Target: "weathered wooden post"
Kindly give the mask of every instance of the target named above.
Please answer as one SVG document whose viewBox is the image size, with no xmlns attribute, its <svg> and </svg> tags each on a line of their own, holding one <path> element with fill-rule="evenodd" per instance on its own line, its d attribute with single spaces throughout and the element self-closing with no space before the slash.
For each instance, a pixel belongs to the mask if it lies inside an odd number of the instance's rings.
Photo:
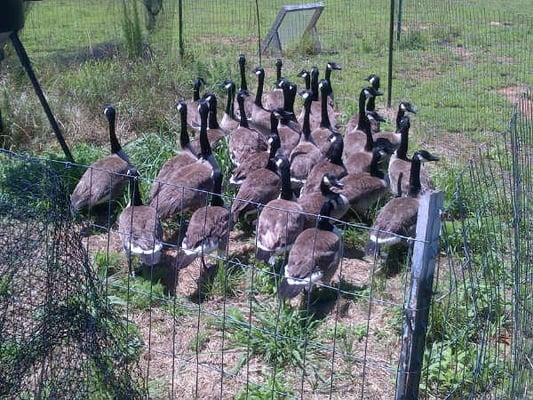
<svg viewBox="0 0 533 400">
<path fill-rule="evenodd" d="M 183 7 L 182 0 L 178 0 L 178 33 L 179 49 L 179 53 L 181 60 L 183 60 L 184 54 L 184 49 L 183 28 Z"/>
<path fill-rule="evenodd" d="M 433 280 L 437 255 L 439 251 L 440 213 L 443 206 L 443 192 L 435 192 L 423 196 L 419 205 L 416 235 L 412 259 L 411 282 L 404 305 L 405 315 L 403 326 L 402 345 L 396 388 L 395 400 L 417 400 L 419 396 L 419 389 L 425 344 L 432 293 Z"/>
</svg>

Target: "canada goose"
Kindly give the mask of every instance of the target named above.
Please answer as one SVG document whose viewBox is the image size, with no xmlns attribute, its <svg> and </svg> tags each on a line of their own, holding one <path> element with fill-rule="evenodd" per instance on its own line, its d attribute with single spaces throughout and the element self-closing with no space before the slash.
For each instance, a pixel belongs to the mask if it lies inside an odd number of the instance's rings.
<svg viewBox="0 0 533 400">
<path fill-rule="evenodd" d="M 375 112 L 375 105 L 376 97 L 384 94 L 379 91 L 380 87 L 380 77 L 374 74 L 372 74 L 366 78 L 365 78 L 370 84 L 376 93 L 374 97 L 369 98 L 365 108 L 367 112 Z M 370 118 L 371 128 L 372 133 L 376 133 L 380 132 L 380 122 L 386 122 L 378 113 L 373 114 L 377 118 Z M 359 118 L 359 114 L 356 114 L 348 121 L 345 127 L 345 132 L 350 132 L 356 129 L 358 122 Z M 367 113 L 369 115 L 371 114 Z"/>
<path fill-rule="evenodd" d="M 209 143 L 212 148 L 216 148 L 220 141 L 226 138 L 226 131 L 220 127 L 217 117 L 217 109 L 218 105 L 216 94 L 210 93 L 205 97 L 205 101 L 207 101 L 209 107 L 208 126 L 207 132 Z M 195 140 L 191 142 L 191 147 L 196 155 L 201 153 L 201 148 L 199 140 Z"/>
<path fill-rule="evenodd" d="M 262 132 L 268 132 L 270 128 L 270 112 L 263 107 L 262 100 L 264 84 L 265 75 L 264 68 L 258 67 L 253 71 L 257 75 L 258 81 L 257 89 L 255 99 L 252 108 L 251 119 L 255 127 Z"/>
<path fill-rule="evenodd" d="M 111 105 L 104 108 L 104 114 L 108 120 L 109 126 L 109 134 L 112 154 L 91 164 L 82 176 L 70 197 L 71 209 L 76 212 L 84 208 L 90 208 L 116 198 L 121 195 L 127 181 L 125 176 L 130 166 L 128 156 L 124 153 L 116 136 L 116 111 Z"/>
<path fill-rule="evenodd" d="M 421 163 L 428 161 L 436 161 L 439 159 L 426 151 L 418 151 L 414 153 L 412 160 L 412 165 L 409 176 L 409 191 L 407 197 L 397 197 L 392 199 L 381 209 L 376 218 L 372 227 L 369 240 L 367 247 L 367 254 L 379 254 L 380 247 L 385 246 L 390 246 L 398 243 L 404 240 L 397 235 L 413 237 L 415 232 L 416 227 L 417 215 L 421 193 L 420 174 Z"/>
<path fill-rule="evenodd" d="M 169 175 L 174 171 L 179 171 L 184 167 L 198 161 L 197 152 L 191 148 L 187 128 L 187 105 L 184 101 L 177 104 L 177 109 L 180 115 L 181 123 L 181 131 L 179 140 L 181 149 L 179 153 L 164 163 L 157 176 L 155 181 L 165 182 L 169 179 Z M 157 186 L 152 186 L 151 199 Z"/>
<path fill-rule="evenodd" d="M 319 161 L 311 170 L 301 191 L 300 196 L 310 193 L 319 191 L 322 178 L 325 174 L 329 173 L 334 175 L 339 179 L 346 175 L 347 171 L 342 161 L 343 143 L 342 135 L 332 134 L 330 138 L 331 144 L 323 160 Z"/>
<path fill-rule="evenodd" d="M 118 232 L 121 239 L 124 250 L 130 258 L 132 255 L 139 256 L 143 264 L 151 266 L 157 264 L 160 259 L 163 246 L 163 232 L 160 220 L 155 209 L 151 206 L 143 205 L 138 183 L 139 175 L 135 169 L 129 169 L 127 173 L 129 181 L 130 195 L 130 201 L 128 205 L 121 213 L 118 219 Z"/>
<path fill-rule="evenodd" d="M 235 86 L 234 81 L 228 80 L 224 82 L 224 87 L 227 92 L 227 98 L 225 110 L 222 119 L 220 123 L 221 128 L 225 130 L 226 132 L 230 132 L 237 128 L 239 124 L 239 120 L 237 120 L 234 112 L 235 90 Z"/>
<path fill-rule="evenodd" d="M 401 137 L 400 146 L 392 156 L 389 162 L 389 167 L 388 174 L 393 194 L 397 195 L 399 193 L 397 188 L 398 188 L 399 177 L 403 172 L 403 176 L 409 176 L 412 164 L 412 161 L 408 159 L 407 155 L 408 147 L 408 137 L 410 126 L 410 118 L 405 115 L 400 123 L 400 131 Z M 433 188 L 429 174 L 425 168 L 421 167 L 420 174 L 420 179 L 422 191 Z M 408 193 L 410 189 L 410 183 L 404 179 L 401 183 L 402 192 Z M 431 155 L 424 151 L 420 151 L 423 156 L 431 157 Z M 435 160 L 428 159 L 428 161 L 433 161 Z"/>
<path fill-rule="evenodd" d="M 313 102 L 311 103 L 310 120 L 310 125 L 312 131 L 320 127 L 323 119 L 322 115 L 323 109 L 320 93 L 319 71 L 317 67 L 312 67 L 310 74 L 311 78 L 310 83 L 313 96 Z M 326 105 L 328 118 L 331 126 L 336 126 L 336 117 L 335 112 L 329 101 L 330 97 L 326 96 Z M 302 126 L 305 111 L 303 108 L 297 120 Z M 329 88 L 325 86 L 325 89 L 329 92 Z"/>
<path fill-rule="evenodd" d="M 369 136 L 365 132 L 365 130 L 370 130 L 370 122 L 365 109 L 366 102 L 372 97 L 380 94 L 370 87 L 361 90 L 359 98 L 358 122 L 354 130 L 347 131 L 344 137 L 344 152 L 343 157 L 345 161 L 348 156 L 364 150 Z"/>
<path fill-rule="evenodd" d="M 400 145 L 401 139 L 400 127 L 401 121 L 408 112 L 416 114 L 416 111 L 412 105 L 408 102 L 401 101 L 399 105 L 397 114 L 396 119 L 396 132 L 381 132 L 374 135 L 375 140 L 381 139 L 386 140 L 394 146 L 397 147 Z"/>
<path fill-rule="evenodd" d="M 249 94 L 249 90 L 247 85 L 246 74 L 246 58 L 244 54 L 240 54 L 238 59 L 240 79 L 240 85 L 239 92 L 242 92 L 244 95 L 244 107 L 246 115 L 249 117 L 252 115 L 252 109 L 254 101 L 254 98 Z M 236 108 L 238 112 L 238 117 L 240 117 L 240 109 L 237 103 Z"/>
<path fill-rule="evenodd" d="M 193 211 L 201 207 L 205 204 L 207 196 L 206 192 L 212 191 L 214 183 L 213 179 L 215 172 L 219 171 L 219 167 L 217 162 L 213 155 L 207 136 L 207 123 L 209 107 L 206 101 L 201 101 L 198 106 L 201 119 L 200 137 L 201 151 L 201 157 L 195 162 L 177 170 L 172 170 L 165 178 L 165 182 L 154 181 L 151 198 L 150 205 L 155 208 L 163 219 L 171 217 L 179 213 L 189 211 Z"/>
<path fill-rule="evenodd" d="M 323 158 L 323 156 L 320 150 L 313 142 L 311 136 L 311 132 L 309 119 L 312 100 L 312 92 L 306 91 L 301 93 L 304 100 L 304 107 L 305 113 L 302 130 L 302 134 L 299 143 L 292 151 L 289 158 L 290 161 L 291 181 L 293 188 L 299 189 L 304 183 L 310 171 L 315 164 Z"/>
<path fill-rule="evenodd" d="M 277 166 L 274 159 L 270 158 L 267 167 L 252 171 L 247 177 L 241 185 L 233 203 L 231 210 L 233 224 L 237 222 L 241 216 L 248 217 L 256 214 L 261 206 L 275 199 L 279 194 L 281 186 L 281 182 L 280 177 L 277 173 Z"/>
<path fill-rule="evenodd" d="M 185 254 L 189 256 L 199 256 L 209 254 L 216 250 L 224 252 L 227 246 L 230 228 L 229 221 L 229 210 L 224 207 L 224 203 L 221 195 L 223 175 L 220 171 L 216 171 L 214 178 L 214 187 L 210 205 L 207 205 L 196 210 L 191 217 L 181 247 Z"/>
<path fill-rule="evenodd" d="M 276 161 L 281 175 L 282 186 L 280 198 L 268 202 L 259 215 L 257 226 L 257 259 L 273 264 L 274 257 L 288 251 L 294 242 L 299 233 L 303 230 L 305 218 L 302 207 L 298 203 L 294 201 L 294 196 L 291 188 L 289 164 L 288 159 L 281 155 Z"/>
<path fill-rule="evenodd" d="M 360 215 L 363 215 L 382 197 L 388 192 L 388 183 L 383 172 L 379 170 L 379 165 L 380 159 L 386 152 L 381 149 L 377 148 L 373 150 L 369 173 L 367 172 L 346 175 L 340 181 L 345 187 L 339 192 L 345 196 L 351 207 Z"/>
<path fill-rule="evenodd" d="M 332 211 L 332 216 L 336 218 L 342 218 L 349 208 L 349 203 L 345 196 L 340 191 L 345 188 L 342 182 L 333 174 L 327 173 L 321 178 L 320 191 L 308 193 L 299 197 L 298 202 L 306 213 L 305 228 L 314 227 L 316 223 L 316 216 L 319 212 L 322 205 L 326 199 L 331 200 L 334 207 Z M 335 191 L 331 190 L 335 187 Z"/>
<path fill-rule="evenodd" d="M 271 135 L 267 141 L 268 148 L 267 151 L 255 153 L 251 154 L 243 160 L 239 166 L 235 169 L 230 179 L 230 184 L 241 185 L 247 177 L 251 172 L 261 168 L 266 168 L 270 159 L 275 157 L 276 153 L 280 147 L 280 139 L 278 133 L 277 127 L 279 120 L 284 112 L 281 110 L 275 110 L 271 112 Z"/>
<path fill-rule="evenodd" d="M 324 79 L 328 82 L 329 88 L 329 93 L 326 95 L 328 96 L 333 100 L 334 96 L 333 95 L 333 90 L 331 82 L 331 72 L 334 70 L 342 70 L 342 67 L 338 64 L 334 62 L 328 62 L 326 66 L 325 74 L 325 78 Z"/>
<path fill-rule="evenodd" d="M 200 99 L 200 91 L 202 84 L 205 84 L 205 81 L 199 77 L 193 81 L 193 99 L 187 102 L 187 106 L 189 111 L 187 117 L 187 121 L 189 126 L 194 129 L 199 129 L 200 125 L 200 117 L 198 113 L 198 107 Z"/>
<path fill-rule="evenodd" d="M 333 210 L 334 206 L 330 200 L 326 200 L 321 208 L 317 228 L 309 228 L 305 230 L 298 236 L 289 253 L 288 262 L 284 269 L 284 276 L 278 290 L 279 298 L 293 298 L 304 290 L 310 290 L 318 283 L 329 284 L 337 269 L 342 255 L 342 242 L 328 218 Z"/>
<path fill-rule="evenodd" d="M 325 154 L 331 144 L 330 137 L 333 133 L 337 134 L 335 130 L 333 130 L 332 125 L 330 121 L 330 117 L 328 113 L 328 107 L 327 103 L 328 99 L 328 93 L 330 92 L 330 88 L 329 84 L 327 80 L 322 80 L 319 84 L 319 88 L 321 95 L 321 99 L 320 126 L 311 131 L 311 136 L 315 144 L 319 147 L 321 151 Z"/>
<path fill-rule="evenodd" d="M 255 153 L 267 150 L 267 146 L 266 141 L 261 133 L 256 130 L 250 128 L 248 122 L 244 105 L 245 99 L 245 92 L 239 91 L 237 99 L 241 113 L 240 114 L 240 123 L 238 128 L 231 133 L 228 146 L 229 146 L 230 158 L 232 162 L 235 166 L 239 166 L 242 161 L 253 153 Z"/>
<path fill-rule="evenodd" d="M 281 59 L 277 59 L 275 64 L 276 68 L 276 83 L 275 88 L 264 96 L 265 98 L 264 105 L 265 109 L 271 110 L 279 108 L 283 106 L 284 98 L 283 90 L 280 86 L 282 79 L 281 75 L 283 63 Z"/>
</svg>

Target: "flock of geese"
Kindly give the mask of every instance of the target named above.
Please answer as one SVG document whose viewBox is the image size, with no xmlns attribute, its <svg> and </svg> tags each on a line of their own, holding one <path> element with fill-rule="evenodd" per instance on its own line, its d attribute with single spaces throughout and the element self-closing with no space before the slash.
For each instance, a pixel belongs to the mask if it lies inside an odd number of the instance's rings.
<svg viewBox="0 0 533 400">
<path fill-rule="evenodd" d="M 276 60 L 276 86 L 270 91 L 265 91 L 265 70 L 259 67 L 252 70 L 258 79 L 255 97 L 248 91 L 245 56 L 239 56 L 240 89 L 230 80 L 223 82 L 227 95 L 223 117 L 219 120 L 217 95 L 210 93 L 200 96 L 203 79 L 195 80 L 193 100 L 177 103 L 181 126 L 178 154 L 165 162 L 152 185 L 148 202 L 144 204 L 138 187 L 139 173 L 121 147 L 115 132 L 116 111 L 111 105 L 104 109 L 109 125 L 111 155 L 95 162 L 85 172 L 71 195 L 71 206 L 74 211 L 91 208 L 119 197 L 129 182 L 130 202 L 118 217 L 118 229 L 126 254 L 138 256 L 146 266 L 158 263 L 164 246 L 162 220 L 172 219 L 184 213 L 192 213 L 181 246 L 182 253 L 192 258 L 227 249 L 230 231 L 240 219 L 252 221 L 256 226 L 257 259 L 274 264 L 278 257 L 284 256 L 283 277 L 277 292 L 283 298 L 292 298 L 320 283 L 328 284 L 335 273 L 342 255 L 342 240 L 331 218 L 342 219 L 350 209 L 363 216 L 383 197 L 394 195 L 379 211 L 370 230 L 368 251 L 378 255 L 381 247 L 405 243 L 405 238 L 414 235 L 420 198 L 431 186 L 430 178 L 422 163 L 439 159 L 422 149 L 408 158 L 409 114 L 416 111 L 409 102 L 401 102 L 398 107 L 395 132 L 380 132 L 380 123 L 385 120 L 375 110 L 376 97 L 381 95 L 379 76 L 371 74 L 358 96 L 358 112 L 346 123 L 344 136 L 339 131 L 334 106 L 331 76 L 340 66 L 333 62 L 327 63 L 324 79 L 320 80 L 317 66 L 298 74 L 304 81 L 306 89 L 298 92 L 297 85 L 282 76 L 282 60 Z M 228 182 L 240 188 L 230 208 L 225 206 L 222 194 L 224 177 L 213 150 L 223 142 L 227 143 L 234 170 Z M 303 107 L 300 113 L 295 112 L 294 105 L 298 94 L 303 99 Z M 199 131 L 198 139 L 191 140 L 189 134 L 192 130 Z"/>
</svg>

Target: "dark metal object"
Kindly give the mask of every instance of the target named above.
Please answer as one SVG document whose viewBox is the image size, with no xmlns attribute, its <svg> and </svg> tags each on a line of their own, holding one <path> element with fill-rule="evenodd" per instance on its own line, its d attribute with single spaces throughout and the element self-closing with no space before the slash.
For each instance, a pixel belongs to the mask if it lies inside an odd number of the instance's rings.
<svg viewBox="0 0 533 400">
<path fill-rule="evenodd" d="M 400 41 L 402 25 L 402 21 L 403 5 L 403 0 L 398 0 L 399 2 L 398 8 L 399 7 L 398 11 L 397 30 L 397 41 Z"/>
<path fill-rule="evenodd" d="M 181 58 L 185 57 L 184 56 L 184 51 L 183 30 L 183 7 L 182 0 L 178 0 L 178 29 L 179 49 L 179 53 Z"/>
<path fill-rule="evenodd" d="M 67 160 L 71 162 L 75 162 L 67 145 L 57 122 L 52 112 L 45 96 L 34 72 L 29 58 L 23 45 L 18 36 L 17 30 L 11 33 L 10 38 L 21 63 L 25 70 L 31 82 L 53 130 L 58 141 L 64 153 Z"/>
<path fill-rule="evenodd" d="M 260 16 L 258 0 L 255 1 L 256 7 L 257 26 L 258 32 L 258 48 L 259 66 L 263 65 L 262 64 L 262 60 L 261 43 L 261 35 Z"/>
<path fill-rule="evenodd" d="M 23 28 L 24 24 L 24 13 L 23 0 L 3 0 L 0 4 L 0 33 L 4 33 L 8 32 L 17 31 Z"/>
<path fill-rule="evenodd" d="M 390 9 L 390 13 L 389 36 L 389 43 L 388 66 L 388 83 L 387 104 L 388 109 L 391 107 L 392 93 L 392 86 L 393 52 L 394 30 L 394 20 L 395 0 L 391 0 Z"/>
<path fill-rule="evenodd" d="M 416 234 L 412 260 L 411 285 L 406 297 L 405 316 L 403 327 L 402 345 L 395 400 L 414 400 L 418 399 L 419 390 L 426 336 L 428 326 L 430 309 L 433 291 L 433 281 L 437 256 L 439 251 L 440 222 L 440 212 L 443 207 L 444 197 L 442 192 L 436 192 L 422 197 L 418 211 Z"/>
</svg>

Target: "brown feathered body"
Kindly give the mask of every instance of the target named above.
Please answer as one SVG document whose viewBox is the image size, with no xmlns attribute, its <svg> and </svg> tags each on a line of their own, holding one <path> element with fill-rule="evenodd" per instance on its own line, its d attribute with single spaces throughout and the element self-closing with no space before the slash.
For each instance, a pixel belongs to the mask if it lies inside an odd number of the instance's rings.
<svg viewBox="0 0 533 400">
<path fill-rule="evenodd" d="M 300 193 L 300 197 L 314 192 L 320 192 L 320 187 L 323 176 L 329 173 L 334 175 L 335 177 L 339 179 L 346 175 L 347 171 L 344 166 L 333 163 L 327 159 L 323 159 L 313 166 Z"/>
<path fill-rule="evenodd" d="M 239 165 L 247 157 L 251 154 L 266 151 L 268 146 L 264 137 L 261 133 L 255 130 L 239 126 L 236 130 L 231 133 L 229 141 L 230 157 L 234 165 Z"/>
<path fill-rule="evenodd" d="M 229 235 L 229 210 L 220 206 L 213 206 L 209 205 L 198 209 L 193 214 L 189 223 L 182 245 L 182 250 L 188 255 L 196 255 L 207 254 L 217 249 L 224 250 L 227 246 Z"/>
<path fill-rule="evenodd" d="M 207 131 L 208 140 L 212 148 L 216 149 L 219 144 L 225 139 L 226 139 L 227 135 L 225 130 L 221 128 L 215 128 L 209 129 Z M 201 152 L 201 148 L 199 139 L 195 139 L 190 142 L 190 147 L 193 153 L 199 156 Z"/>
<path fill-rule="evenodd" d="M 298 144 L 300 140 L 301 134 L 287 125 L 279 124 L 278 129 L 278 134 L 280 138 L 281 146 L 280 148 L 283 155 L 289 158 L 291 153 Z"/>
<path fill-rule="evenodd" d="M 86 207 L 90 208 L 116 198 L 121 195 L 127 181 L 126 174 L 129 167 L 129 163 L 117 154 L 112 154 L 91 164 L 89 168 L 85 171 L 70 197 L 71 205 L 74 210 L 80 210 Z"/>
<path fill-rule="evenodd" d="M 318 147 L 312 143 L 307 141 L 301 141 L 293 150 L 290 155 L 290 169 L 291 179 L 294 183 L 303 184 L 312 169 L 319 161 L 323 159 L 323 155 Z"/>
<path fill-rule="evenodd" d="M 352 174 L 356 174 L 370 171 L 370 167 L 372 159 L 372 152 L 364 151 L 360 151 L 349 155 L 343 159 L 348 173 Z"/>
<path fill-rule="evenodd" d="M 138 255 L 143 263 L 147 265 L 154 265 L 159 262 L 162 248 L 163 232 L 159 217 L 155 209 L 150 206 L 140 205 L 142 206 L 129 206 L 123 210 L 118 219 L 118 231 L 126 254 L 131 255 Z"/>
<path fill-rule="evenodd" d="M 364 213 L 370 209 L 374 204 L 387 194 L 388 190 L 387 182 L 383 179 L 373 176 L 368 173 L 360 173 L 356 174 L 348 174 L 339 181 L 345 186 L 341 191 L 353 209 L 359 213 Z"/>
<path fill-rule="evenodd" d="M 371 236 L 371 240 L 381 245 L 386 244 L 392 245 L 401 241 L 402 239 L 394 235 L 413 236 L 416 228 L 417 215 L 419 202 L 419 198 L 407 197 L 398 197 L 392 199 L 381 209 L 376 218 L 372 227 Z"/>
<path fill-rule="evenodd" d="M 239 166 L 235 168 L 230 180 L 231 184 L 241 184 L 246 179 L 248 175 L 254 171 L 267 167 L 270 155 L 268 151 L 263 151 L 265 152 L 253 153 L 251 154 L 242 161 Z"/>
<path fill-rule="evenodd" d="M 276 88 L 271 91 L 267 93 L 263 96 L 263 100 L 264 108 L 268 110 L 274 110 L 283 107 L 284 103 L 284 99 L 283 90 L 279 88 Z"/>
<path fill-rule="evenodd" d="M 401 174 L 403 174 L 403 178 L 401 184 L 401 189 L 403 194 L 408 194 L 410 191 L 410 186 L 409 179 L 404 178 L 410 176 L 411 166 L 412 164 L 410 160 L 405 160 L 397 158 L 393 155 L 390 160 L 388 174 L 390 183 L 391 191 L 394 195 L 398 195 L 398 181 Z M 421 167 L 420 176 L 421 192 L 425 192 L 429 189 L 433 189 L 433 185 L 430 176 L 425 168 Z"/>
<path fill-rule="evenodd" d="M 340 219 L 345 215 L 349 208 L 349 204 L 346 198 L 342 195 L 338 194 L 326 195 L 319 191 L 303 195 L 298 200 L 298 201 L 305 213 L 311 215 L 305 215 L 305 221 L 304 226 L 307 228 L 315 227 L 317 222 L 317 215 L 319 214 L 322 206 L 328 198 L 333 202 L 334 206 L 331 216 L 334 218 Z"/>
</svg>

